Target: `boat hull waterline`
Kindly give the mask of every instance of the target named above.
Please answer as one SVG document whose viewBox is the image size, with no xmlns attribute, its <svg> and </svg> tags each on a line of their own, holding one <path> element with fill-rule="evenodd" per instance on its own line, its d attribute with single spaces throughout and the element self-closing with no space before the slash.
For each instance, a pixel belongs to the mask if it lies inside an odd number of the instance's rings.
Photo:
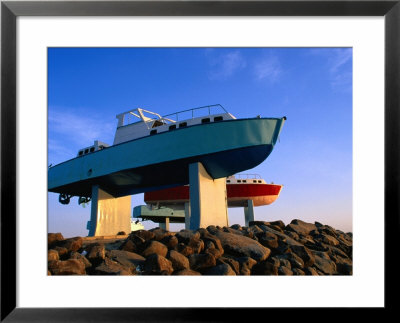
<svg viewBox="0 0 400 323">
<path fill-rule="evenodd" d="M 91 196 L 92 186 L 97 185 L 115 197 L 129 195 L 176 186 L 189 184 L 188 167 L 190 163 L 201 162 L 209 174 L 215 179 L 229 176 L 234 174 L 257 166 L 269 156 L 277 140 L 284 122 L 286 118 L 254 118 L 252 119 L 239 119 L 192 126 L 133 140 L 112 146 L 94 153 L 74 158 L 50 168 L 48 174 L 48 188 L 50 192 L 61 193 L 76 196 Z"/>
</svg>

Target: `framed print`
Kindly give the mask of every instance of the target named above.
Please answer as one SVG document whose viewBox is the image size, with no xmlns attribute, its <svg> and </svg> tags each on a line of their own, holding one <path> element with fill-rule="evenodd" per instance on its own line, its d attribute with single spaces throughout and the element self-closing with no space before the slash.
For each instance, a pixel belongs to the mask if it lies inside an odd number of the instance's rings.
<svg viewBox="0 0 400 323">
<path fill-rule="evenodd" d="M 1 5 L 1 68 L 2 72 L 1 91 L 1 159 L 1 319 L 7 322 L 36 320 L 41 321 L 187 321 L 212 320 L 220 314 L 234 321 L 237 309 L 256 308 L 257 312 L 266 308 L 333 307 L 368 307 L 391 308 L 390 289 L 398 279 L 391 272 L 390 255 L 396 253 L 395 244 L 389 240 L 398 232 L 399 196 L 399 110 L 400 1 L 262 1 L 64 1 L 3 1 Z M 47 226 L 51 225 L 46 214 L 53 210 L 47 199 L 49 146 L 56 143 L 60 152 L 62 139 L 49 143 L 50 135 L 69 136 L 63 129 L 64 123 L 85 123 L 84 130 L 96 134 L 101 126 L 108 123 L 93 113 L 85 116 L 84 97 L 73 91 L 63 93 L 65 100 L 76 97 L 75 104 L 82 107 L 80 118 L 72 117 L 64 105 L 52 110 L 54 69 L 66 71 L 63 75 L 79 75 L 79 82 L 89 82 L 84 65 L 77 67 L 71 57 L 81 57 L 90 49 L 94 50 L 84 64 L 90 65 L 99 51 L 106 54 L 100 58 L 103 65 L 111 50 L 114 59 L 98 78 L 106 76 L 130 66 L 125 54 L 127 47 L 144 67 L 151 59 L 160 71 L 172 51 L 176 61 L 189 60 L 185 73 L 193 73 L 202 67 L 192 61 L 199 49 L 208 60 L 208 80 L 221 93 L 233 101 L 244 86 L 259 86 L 263 96 L 267 91 L 257 82 L 268 77 L 273 84 L 282 70 L 272 59 L 257 61 L 254 54 L 263 49 L 263 57 L 272 58 L 267 49 L 275 50 L 297 64 L 300 57 L 309 57 L 303 71 L 312 79 L 323 48 L 330 48 L 337 54 L 334 60 L 329 57 L 330 84 L 334 90 L 329 102 L 319 99 L 319 106 L 328 106 L 340 97 L 337 91 L 350 88 L 347 98 L 353 107 L 342 120 L 336 107 L 328 113 L 321 109 L 308 129 L 296 128 L 299 150 L 307 145 L 307 130 L 333 127 L 336 122 L 348 122 L 352 138 L 349 150 L 349 173 L 326 177 L 331 183 L 347 175 L 352 201 L 347 205 L 351 209 L 354 237 L 354 272 L 347 276 L 315 277 L 218 277 L 139 277 L 133 281 L 129 277 L 47 276 Z M 282 90 L 280 105 L 295 97 L 299 106 L 299 114 L 306 112 L 305 87 L 286 77 L 287 93 Z M 254 82 L 250 85 L 241 82 L 236 94 L 223 87 L 220 81 L 228 79 L 237 71 L 252 64 L 258 68 L 250 69 Z M 304 169 L 329 172 L 336 161 L 344 158 L 331 145 L 319 146 L 315 142 L 307 148 L 318 147 L 319 151 L 335 158 L 327 166 L 304 160 Z M 133 84 L 141 84 L 138 75 L 127 74 L 125 91 L 133 102 L 139 93 L 132 90 Z M 162 92 L 165 97 L 196 95 L 189 90 L 190 84 L 183 85 L 179 89 Z M 122 93 L 96 84 L 89 88 L 87 95 L 95 96 L 104 91 Z M 140 75 L 159 89 L 164 87 L 143 68 Z M 168 79 L 184 78 L 176 68 L 162 78 L 167 88 Z M 338 197 L 330 200 L 332 214 L 344 201 Z M 84 131 L 75 131 L 76 142 L 85 135 Z M 317 210 L 318 203 L 314 200 L 308 210 Z M 341 74 L 336 73 L 343 65 L 349 68 Z M 315 97 L 321 89 L 313 82 Z M 190 56 L 181 55 L 187 49 L 191 49 Z M 197 91 L 206 96 L 205 86 Z M 370 290 L 362 292 L 367 282 Z M 114 96 L 109 102 L 119 102 Z M 310 191 L 317 196 L 316 189 Z"/>
</svg>

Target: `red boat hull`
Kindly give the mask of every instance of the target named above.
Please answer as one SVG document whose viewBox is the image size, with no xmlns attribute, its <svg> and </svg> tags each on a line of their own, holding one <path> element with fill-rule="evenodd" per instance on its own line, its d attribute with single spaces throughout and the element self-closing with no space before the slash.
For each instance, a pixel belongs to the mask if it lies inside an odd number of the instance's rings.
<svg viewBox="0 0 400 323">
<path fill-rule="evenodd" d="M 254 206 L 268 205 L 274 202 L 278 198 L 282 188 L 282 185 L 270 184 L 227 184 L 227 197 L 228 207 L 240 207 L 247 206 L 247 200 L 253 200 Z M 189 201 L 189 186 L 181 186 L 172 188 L 144 193 L 144 201 L 148 204 L 156 204 L 167 205 L 182 204 Z"/>
</svg>

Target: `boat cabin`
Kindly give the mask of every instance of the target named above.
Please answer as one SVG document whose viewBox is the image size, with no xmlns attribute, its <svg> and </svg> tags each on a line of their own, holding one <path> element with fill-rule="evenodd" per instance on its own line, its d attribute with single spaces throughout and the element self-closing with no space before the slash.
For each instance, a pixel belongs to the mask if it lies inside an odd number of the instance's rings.
<svg viewBox="0 0 400 323">
<path fill-rule="evenodd" d="M 195 125 L 234 119 L 237 119 L 225 110 L 222 106 L 218 104 L 191 109 L 178 112 L 164 116 L 158 114 L 141 108 L 134 109 L 117 115 L 118 123 L 113 145 L 136 139 L 157 134 L 159 133 L 166 132 Z"/>
<path fill-rule="evenodd" d="M 260 175 L 256 174 L 238 174 L 227 177 L 226 182 L 228 184 L 266 184 L 265 180 L 260 177 Z"/>
<path fill-rule="evenodd" d="M 83 156 L 105 148 L 109 147 L 109 145 L 103 142 L 96 140 L 93 145 L 79 150 L 77 156 Z"/>
</svg>

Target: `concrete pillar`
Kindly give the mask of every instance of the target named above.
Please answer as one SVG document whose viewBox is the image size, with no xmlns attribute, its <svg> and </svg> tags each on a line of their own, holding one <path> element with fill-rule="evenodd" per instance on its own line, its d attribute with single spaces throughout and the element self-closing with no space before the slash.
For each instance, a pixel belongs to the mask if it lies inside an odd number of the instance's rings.
<svg viewBox="0 0 400 323">
<path fill-rule="evenodd" d="M 185 229 L 190 229 L 190 216 L 191 212 L 190 207 L 190 202 L 185 202 L 184 206 L 185 216 Z"/>
<path fill-rule="evenodd" d="M 245 226 L 249 227 L 249 222 L 252 221 L 254 221 L 254 205 L 253 200 L 248 200 L 247 203 L 247 207 L 244 207 L 245 221 Z"/>
<path fill-rule="evenodd" d="M 88 223 L 87 229 L 89 230 L 89 236 L 116 235 L 118 232 L 123 231 L 128 235 L 131 231 L 131 225 L 130 221 L 131 217 L 131 196 L 126 196 L 118 198 L 115 198 L 101 189 L 96 185 L 92 187 L 91 212 L 91 219 Z"/>
<path fill-rule="evenodd" d="M 190 203 L 190 229 L 195 230 L 201 227 L 205 228 L 210 225 L 228 226 L 227 200 L 226 189 L 226 178 L 214 179 L 209 175 L 201 163 L 194 163 L 189 165 Z"/>
<path fill-rule="evenodd" d="M 165 222 L 159 223 L 159 227 L 162 229 L 169 231 L 169 217 L 166 217 L 165 220 Z"/>
</svg>

